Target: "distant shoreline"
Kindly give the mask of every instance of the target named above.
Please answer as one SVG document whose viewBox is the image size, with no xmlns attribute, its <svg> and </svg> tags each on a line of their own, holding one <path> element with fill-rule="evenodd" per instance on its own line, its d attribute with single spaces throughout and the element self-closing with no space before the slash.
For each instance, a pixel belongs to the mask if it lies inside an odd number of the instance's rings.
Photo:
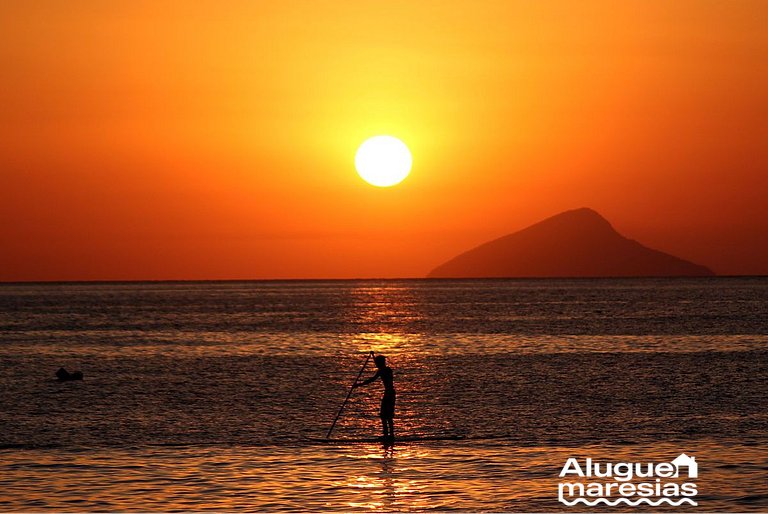
<svg viewBox="0 0 768 514">
<path fill-rule="evenodd" d="M 356 278 L 267 278 L 245 279 L 152 279 L 118 280 L 103 279 L 91 280 L 56 280 L 0 281 L 0 286 L 25 285 L 87 285 L 136 284 L 231 283 L 285 283 L 308 282 L 371 282 L 376 281 L 399 282 L 453 282 L 486 281 L 546 281 L 553 280 L 576 281 L 613 280 L 625 280 L 629 281 L 642 280 L 719 280 L 763 278 L 768 278 L 768 275 L 717 275 L 713 276 L 630 276 L 568 277 L 564 276 L 550 277 L 473 277 L 451 278 L 403 277 L 384 278 L 378 277 Z"/>
</svg>

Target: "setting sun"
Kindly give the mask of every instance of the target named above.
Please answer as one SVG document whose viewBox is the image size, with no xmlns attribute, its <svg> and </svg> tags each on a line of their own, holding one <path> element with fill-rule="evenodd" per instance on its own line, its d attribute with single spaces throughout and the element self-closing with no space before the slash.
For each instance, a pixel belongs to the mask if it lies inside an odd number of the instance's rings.
<svg viewBox="0 0 768 514">
<path fill-rule="evenodd" d="M 355 160 L 355 165 L 359 175 L 369 184 L 380 187 L 388 187 L 398 184 L 407 177 L 410 172 L 412 164 L 412 156 L 407 146 L 400 140 L 394 137 L 382 135 L 370 138 L 361 144 L 356 153 Z"/>
</svg>

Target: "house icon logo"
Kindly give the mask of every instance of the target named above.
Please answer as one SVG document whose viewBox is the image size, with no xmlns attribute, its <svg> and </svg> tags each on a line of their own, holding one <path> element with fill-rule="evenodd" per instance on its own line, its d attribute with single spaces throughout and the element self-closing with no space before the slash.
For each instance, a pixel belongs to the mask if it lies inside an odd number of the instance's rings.
<svg viewBox="0 0 768 514">
<path fill-rule="evenodd" d="M 688 478 L 697 478 L 698 474 L 698 465 L 696 461 L 695 462 L 695 457 L 689 456 L 683 453 L 670 462 L 675 466 L 676 470 L 674 476 L 678 477 L 680 473 L 681 467 L 687 467 Z"/>
</svg>

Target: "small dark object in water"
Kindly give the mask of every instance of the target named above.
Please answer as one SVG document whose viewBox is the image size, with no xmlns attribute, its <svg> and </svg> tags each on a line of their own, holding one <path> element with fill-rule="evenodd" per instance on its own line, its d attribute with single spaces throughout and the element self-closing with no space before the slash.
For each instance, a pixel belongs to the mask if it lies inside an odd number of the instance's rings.
<svg viewBox="0 0 768 514">
<path fill-rule="evenodd" d="M 58 380 L 60 381 L 83 380 L 83 374 L 81 371 L 77 371 L 70 373 L 65 369 L 62 366 L 55 374 Z"/>
</svg>

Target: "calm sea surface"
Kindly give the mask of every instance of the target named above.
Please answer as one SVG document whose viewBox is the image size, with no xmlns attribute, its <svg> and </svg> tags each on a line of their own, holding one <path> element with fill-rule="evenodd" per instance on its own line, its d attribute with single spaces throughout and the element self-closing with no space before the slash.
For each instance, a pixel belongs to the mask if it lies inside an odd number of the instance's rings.
<svg viewBox="0 0 768 514">
<path fill-rule="evenodd" d="M 109 510 L 437 510 L 534 511 L 571 510 L 557 502 L 558 473 L 568 457 L 651 462 L 669 461 L 684 451 L 699 461 L 699 511 L 768 511 L 768 278 L 713 278 L 705 279 L 549 280 L 422 280 L 0 285 L 0 510 L 104 511 Z M 397 444 L 391 449 L 375 444 L 319 444 L 309 438 L 323 437 L 370 349 L 388 356 L 398 392 L 396 427 L 401 435 L 463 435 L 465 440 Z M 377 415 L 381 385 L 355 390 L 333 437 L 374 437 L 380 430 Z M 60 383 L 52 375 L 61 366 L 84 371 L 85 381 Z"/>
</svg>

